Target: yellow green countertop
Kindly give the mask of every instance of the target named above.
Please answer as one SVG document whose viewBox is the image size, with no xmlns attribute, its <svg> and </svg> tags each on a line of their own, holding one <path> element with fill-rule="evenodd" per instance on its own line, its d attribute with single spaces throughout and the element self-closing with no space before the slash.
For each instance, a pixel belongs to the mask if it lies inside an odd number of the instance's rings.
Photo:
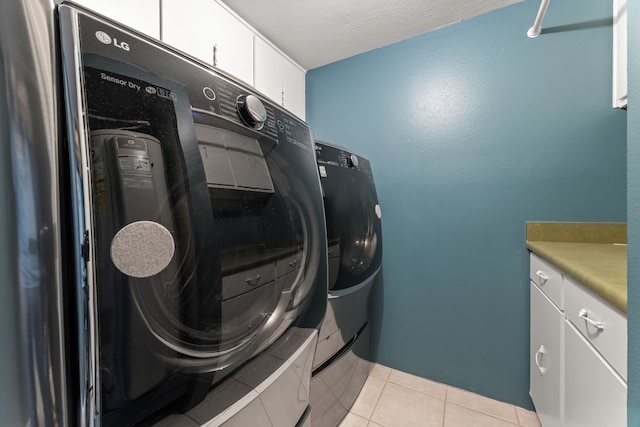
<svg viewBox="0 0 640 427">
<path fill-rule="evenodd" d="M 569 223 L 547 222 L 526 222 L 526 244 L 528 249 L 557 267 L 607 301 L 625 313 L 627 309 L 627 255 L 626 224 L 616 223 Z"/>
</svg>

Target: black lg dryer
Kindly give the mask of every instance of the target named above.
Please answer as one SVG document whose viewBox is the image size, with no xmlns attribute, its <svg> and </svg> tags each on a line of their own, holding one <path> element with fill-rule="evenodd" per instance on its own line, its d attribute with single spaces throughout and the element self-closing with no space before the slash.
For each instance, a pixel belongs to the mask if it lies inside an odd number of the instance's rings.
<svg viewBox="0 0 640 427">
<path fill-rule="evenodd" d="M 319 336 L 311 385 L 311 418 L 313 426 L 335 426 L 346 414 L 358 395 L 369 373 L 369 348 L 368 299 L 373 282 L 381 267 L 382 254 L 381 213 L 371 168 L 369 161 L 343 148 L 316 140 L 317 163 L 323 189 L 328 241 L 329 273 L 329 287 L 327 311 Z"/>
<path fill-rule="evenodd" d="M 244 381 L 241 396 L 261 396 L 262 419 L 238 405 L 223 406 L 226 416 L 252 415 L 257 425 L 293 409 L 291 417 L 277 425 L 295 425 L 308 409 L 305 397 L 292 386 L 293 397 L 271 391 L 262 379 L 275 383 L 288 371 L 284 348 L 271 346 L 295 328 L 310 330 L 312 341 L 326 305 L 327 257 L 322 249 L 326 244 L 323 205 L 311 131 L 306 124 L 244 84 L 154 41 L 76 7 L 61 5 L 59 11 L 68 119 L 70 174 L 68 178 L 74 212 L 78 314 L 79 379 L 78 392 L 84 414 L 78 425 L 124 426 L 147 424 L 182 411 L 200 424 L 223 422 L 209 413 L 222 403 L 215 395 L 219 389 Z M 270 365 L 247 370 L 261 355 L 278 350 Z M 215 401 L 216 405 L 201 404 L 205 398 Z M 307 384 L 299 373 L 301 391 Z"/>
</svg>

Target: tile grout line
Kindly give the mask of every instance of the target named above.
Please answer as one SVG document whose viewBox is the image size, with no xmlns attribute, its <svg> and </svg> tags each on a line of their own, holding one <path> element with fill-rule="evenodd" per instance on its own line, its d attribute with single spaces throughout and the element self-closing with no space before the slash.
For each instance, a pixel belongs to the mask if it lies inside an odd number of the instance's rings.
<svg viewBox="0 0 640 427">
<path fill-rule="evenodd" d="M 518 426 L 522 427 L 522 424 L 519 417 L 518 411 L 515 405 L 514 404 L 514 409 L 516 413 L 516 419 L 518 423 Z"/>
<path fill-rule="evenodd" d="M 425 380 L 435 384 L 439 384 L 444 386 L 445 390 L 445 397 L 441 397 L 437 395 L 417 389 L 405 384 L 399 382 L 395 382 L 390 379 L 387 382 L 399 387 L 406 389 L 414 393 L 418 393 L 424 396 L 439 400 L 445 400 L 446 396 L 446 391 L 448 386 L 442 383 L 438 383 L 434 381 L 426 379 Z M 388 377 L 391 378 L 391 376 Z M 402 371 L 397 371 L 400 372 Z"/>
<path fill-rule="evenodd" d="M 454 405 L 458 407 L 466 409 L 473 412 L 477 414 L 484 415 L 484 416 L 492 418 L 516 427 L 521 427 L 518 420 L 518 424 L 514 424 L 511 422 L 502 418 L 471 408 L 455 403 L 452 402 L 451 405 Z"/>
<path fill-rule="evenodd" d="M 449 386 L 445 386 L 445 391 L 443 405 L 443 410 L 442 427 L 445 427 L 446 412 Z"/>
<path fill-rule="evenodd" d="M 391 377 L 391 374 L 394 369 L 392 368 L 390 368 L 387 374 L 385 379 L 385 383 L 388 382 Z"/>
<path fill-rule="evenodd" d="M 389 372 L 386 374 L 384 379 L 379 377 L 373 376 L 369 373 L 369 378 L 373 377 L 374 378 L 384 381 L 384 383 L 379 395 L 378 395 L 376 400 L 373 406 L 373 409 L 371 413 L 367 419 L 368 423 L 367 424 L 371 423 L 372 421 L 373 423 L 372 418 L 376 410 L 383 392 L 387 384 L 390 377 L 391 371 L 394 368 L 389 368 Z M 383 366 L 385 365 L 381 365 L 379 366 Z"/>
<path fill-rule="evenodd" d="M 374 405 L 373 412 L 372 410 L 371 414 L 368 419 L 368 424 L 372 422 L 372 418 L 376 411 L 377 407 L 379 403 L 383 392 L 387 385 L 388 381 L 389 380 L 385 380 L 382 388 L 379 395 L 378 396 Z M 389 374 L 388 378 L 390 376 Z"/>
</svg>

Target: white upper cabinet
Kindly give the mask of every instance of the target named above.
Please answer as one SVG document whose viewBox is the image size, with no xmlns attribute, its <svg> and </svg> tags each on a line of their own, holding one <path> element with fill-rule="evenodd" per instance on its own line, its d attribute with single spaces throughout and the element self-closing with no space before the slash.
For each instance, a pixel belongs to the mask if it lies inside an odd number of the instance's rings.
<svg viewBox="0 0 640 427">
<path fill-rule="evenodd" d="M 215 66 L 227 72 L 231 75 L 251 85 L 253 84 L 253 43 L 254 33 L 222 6 L 213 0 L 162 0 L 162 40 L 166 43 L 195 57 L 202 61 Z"/>
<path fill-rule="evenodd" d="M 128 0 L 75 0 L 76 3 L 87 8 L 157 39 L 160 39 L 160 4 L 158 0 L 138 0 L 134 1 Z"/>
<path fill-rule="evenodd" d="M 613 108 L 625 108 L 627 105 L 627 0 L 613 0 L 613 94 Z"/>
<path fill-rule="evenodd" d="M 254 40 L 254 87 L 303 120 L 305 119 L 305 71 L 257 35 Z"/>
</svg>

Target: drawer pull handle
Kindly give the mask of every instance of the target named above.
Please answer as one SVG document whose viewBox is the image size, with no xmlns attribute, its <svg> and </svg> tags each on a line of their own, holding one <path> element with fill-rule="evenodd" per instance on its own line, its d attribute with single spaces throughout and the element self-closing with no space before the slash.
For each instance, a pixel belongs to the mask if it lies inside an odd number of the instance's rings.
<svg viewBox="0 0 640 427">
<path fill-rule="evenodd" d="M 579 312 L 578 316 L 583 319 L 590 324 L 600 331 L 604 331 L 605 327 L 603 323 L 599 321 L 596 321 L 588 317 L 589 313 L 587 309 L 583 308 Z"/>
<path fill-rule="evenodd" d="M 550 278 L 542 271 L 540 270 L 536 272 L 536 276 L 538 276 L 541 280 L 541 284 L 543 284 Z"/>
<path fill-rule="evenodd" d="M 541 360 L 543 356 L 546 352 L 544 345 L 541 345 L 537 352 L 536 352 L 534 357 L 535 359 L 536 366 L 537 366 L 539 370 L 541 375 L 545 374 L 547 370 L 547 368 L 541 366 L 542 364 Z"/>
<path fill-rule="evenodd" d="M 260 274 L 257 274 L 256 276 L 248 278 L 245 281 L 248 285 L 253 286 L 257 286 L 259 282 L 261 277 Z"/>
</svg>

